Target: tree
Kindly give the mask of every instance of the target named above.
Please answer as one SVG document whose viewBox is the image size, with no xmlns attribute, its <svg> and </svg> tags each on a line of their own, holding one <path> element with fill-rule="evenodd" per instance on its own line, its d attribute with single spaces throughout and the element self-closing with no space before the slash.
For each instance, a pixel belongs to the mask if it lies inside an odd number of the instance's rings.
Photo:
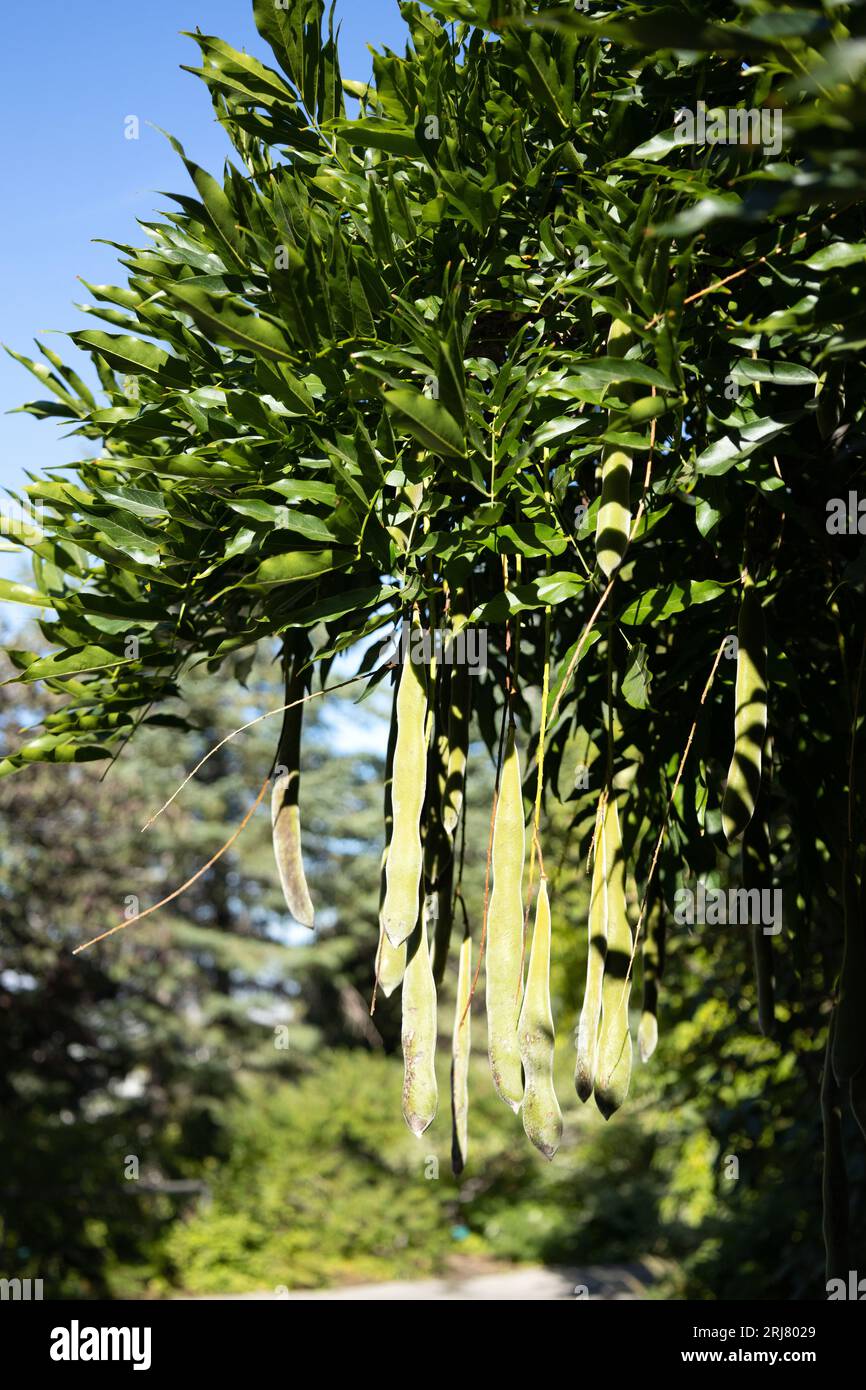
<svg viewBox="0 0 866 1390">
<path fill-rule="evenodd" d="M 846 9 L 746 14 L 737 6 L 621 7 L 606 15 L 504 0 L 445 0 L 401 6 L 411 38 L 405 56 L 376 54 L 372 85 L 343 80 L 322 0 L 254 1 L 255 19 L 280 71 L 198 32 L 202 76 L 237 155 L 219 182 L 180 153 L 197 191 L 149 226 L 149 249 L 121 248 L 129 284 L 94 288 L 94 312 L 119 331 L 72 334 L 101 374 L 103 404 L 53 354 L 36 372 L 58 399 L 29 408 L 65 419 L 102 450 L 73 483 L 46 479 L 27 490 L 48 509 L 44 536 L 32 543 L 36 587 L 15 597 L 55 610 L 41 625 L 54 654 L 10 653 L 26 685 L 41 680 L 67 700 L 51 732 L 10 753 L 1 770 L 102 756 L 176 692 L 179 673 L 203 659 L 212 669 L 278 635 L 290 670 L 327 679 L 334 657 L 411 614 L 427 629 L 479 627 L 487 638 L 487 673 L 472 686 L 481 736 L 500 769 L 506 723 L 517 731 L 527 801 L 552 810 L 575 747 L 590 775 L 574 796 L 570 855 L 601 847 L 598 900 L 620 929 L 598 961 L 606 1083 L 588 1076 L 607 1112 L 619 1102 L 629 1079 L 628 982 L 656 889 L 667 913 L 695 882 L 782 891 L 783 936 L 771 940 L 753 923 L 764 1025 L 809 1059 L 824 1045 L 828 1274 L 848 1270 L 839 1109 L 850 1099 L 862 1125 L 866 1068 L 861 675 L 866 644 L 858 483 L 862 445 L 864 267 L 861 20 Z M 427 780 L 427 887 L 436 886 L 453 843 L 439 832 L 434 792 L 450 701 L 440 662 L 429 705 L 436 717 Z M 374 687 L 389 670 L 368 653 L 359 673 Z M 523 965 L 523 935 L 509 928 L 508 969 Z M 410 942 L 416 1010 L 423 935 Z M 540 855 L 547 829 L 536 812 L 530 854 Z M 776 1010 L 772 976 L 792 987 Z"/>
<path fill-rule="evenodd" d="M 332 797 L 346 794 L 350 778 L 316 770 L 317 745 L 332 740 L 326 719 L 311 711 L 307 776 L 329 829 L 309 838 L 311 883 L 318 898 L 328 884 L 335 925 L 320 925 L 315 955 L 305 943 L 292 945 L 264 819 L 251 824 L 243 856 L 232 851 L 153 921 L 153 930 L 131 926 L 94 951 L 73 958 L 72 951 L 91 935 L 158 902 L 181 884 L 235 827 L 249 785 L 269 756 L 269 734 L 228 744 L 145 836 L 141 824 L 173 790 L 179 772 L 243 720 L 251 705 L 267 707 L 277 696 L 273 665 L 261 659 L 247 675 L 245 689 L 227 702 L 223 684 L 210 675 L 187 682 L 185 708 L 192 731 L 178 735 L 167 716 L 139 732 L 100 781 L 98 767 L 37 767 L 0 787 L 0 933 L 4 945 L 0 988 L 0 1109 L 0 1242 L 6 1272 L 43 1278 L 47 1295 L 120 1292 L 166 1270 L 165 1239 L 176 1222 L 209 1186 L 229 1147 L 234 1103 L 246 1084 L 274 1085 L 307 1074 L 323 1044 L 358 1045 L 358 1000 L 371 994 L 376 932 L 375 868 L 378 858 L 381 760 L 344 756 L 352 766 L 354 843 L 333 840 Z M 29 692 L 28 722 L 49 724 L 59 703 L 37 685 Z M 394 1023 L 381 1013 L 359 1038 L 364 1047 L 395 1046 Z M 7 730 L 23 714 L 8 683 L 0 691 L 0 723 Z M 365 899 L 361 882 L 365 858 L 369 881 Z"/>
</svg>

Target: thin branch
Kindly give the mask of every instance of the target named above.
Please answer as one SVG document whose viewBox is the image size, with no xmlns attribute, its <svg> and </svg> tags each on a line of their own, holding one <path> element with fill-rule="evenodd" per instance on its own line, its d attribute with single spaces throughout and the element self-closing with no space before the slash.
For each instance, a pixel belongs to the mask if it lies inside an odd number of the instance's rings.
<svg viewBox="0 0 866 1390">
<path fill-rule="evenodd" d="M 346 687 L 360 680 L 368 677 L 368 673 L 362 672 L 355 676 L 331 686 L 309 693 L 300 699 L 292 701 L 275 709 L 270 710 L 233 730 L 209 750 L 184 779 L 168 799 L 148 820 L 141 830 L 146 831 L 155 821 L 172 803 L 188 783 L 192 780 L 207 761 L 239 734 L 268 718 L 280 714 L 296 706 Z M 378 672 L 369 673 L 370 679 Z"/>
<path fill-rule="evenodd" d="M 204 866 L 203 866 L 182 885 L 157 903 L 75 948 L 71 954 L 76 955 L 121 930 L 151 914 L 180 896 L 215 864 L 237 839 L 252 817 L 263 798 L 270 782 L 270 772 L 265 779 L 255 800 L 236 829 L 229 838 Z"/>
</svg>

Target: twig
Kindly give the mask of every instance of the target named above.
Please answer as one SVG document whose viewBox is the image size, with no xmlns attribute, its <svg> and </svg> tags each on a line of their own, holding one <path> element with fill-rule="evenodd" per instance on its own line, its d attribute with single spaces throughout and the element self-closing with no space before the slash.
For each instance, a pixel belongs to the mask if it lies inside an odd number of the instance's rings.
<svg viewBox="0 0 866 1390">
<path fill-rule="evenodd" d="M 75 948 L 71 954 L 76 955 L 130 925 L 146 917 L 177 898 L 210 869 L 234 843 L 250 820 L 261 802 L 270 782 L 270 772 L 265 779 L 255 800 L 239 825 L 229 838 L 207 863 L 203 866 L 182 885 L 157 903 Z"/>
<path fill-rule="evenodd" d="M 193 779 L 204 764 L 224 746 L 238 735 L 267 718 L 284 713 L 289 709 L 313 699 L 338 690 L 368 677 L 368 673 L 363 672 L 344 681 L 308 694 L 300 699 L 292 701 L 275 709 L 270 710 L 233 730 L 208 751 L 184 779 L 168 799 L 148 820 L 142 828 L 142 832 L 148 829 L 176 798 L 192 778 Z M 370 678 L 378 672 L 369 673 Z"/>
</svg>

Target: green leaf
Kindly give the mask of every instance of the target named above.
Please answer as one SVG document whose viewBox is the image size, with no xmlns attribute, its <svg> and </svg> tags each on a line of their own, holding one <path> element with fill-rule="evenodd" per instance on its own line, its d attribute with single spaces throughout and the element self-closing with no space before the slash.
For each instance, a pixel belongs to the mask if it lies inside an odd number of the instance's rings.
<svg viewBox="0 0 866 1390">
<path fill-rule="evenodd" d="M 86 330 L 69 335 L 79 347 L 99 352 L 112 368 L 128 375 L 147 375 L 155 378 L 169 377 L 178 382 L 185 382 L 188 378 L 188 370 L 185 363 L 145 340 L 126 335 L 115 335 L 96 330 Z"/>
<path fill-rule="evenodd" d="M 102 516 L 88 511 L 83 513 L 88 517 L 97 533 L 105 537 L 111 546 L 140 564 L 150 565 L 158 562 L 161 552 L 160 544 L 153 538 L 153 534 L 146 531 L 121 512 L 114 512 L 110 517 Z"/>
<path fill-rule="evenodd" d="M 866 261 L 866 243 L 853 243 L 837 242 L 825 247 L 814 253 L 804 260 L 803 264 L 813 270 L 824 273 Z"/>
<path fill-rule="evenodd" d="M 266 586 L 292 583 L 312 579 L 348 564 L 351 558 L 351 552 L 332 549 L 300 551 L 272 556 L 262 562 L 251 582 Z"/>
<path fill-rule="evenodd" d="M 327 128 L 335 134 L 338 139 L 353 146 L 382 150 L 394 154 L 420 158 L 421 152 L 413 129 L 376 117 L 367 117 L 357 120 L 336 120 L 329 123 Z"/>
<path fill-rule="evenodd" d="M 18 679 L 28 683 L 38 680 L 46 680 L 93 671 L 113 666 L 131 664 L 136 658 L 128 657 L 99 646 L 90 645 L 79 648 L 67 649 L 36 660 L 30 664 Z"/>
<path fill-rule="evenodd" d="M 646 646 L 642 643 L 635 643 L 630 650 L 625 672 L 622 679 L 621 693 L 626 702 L 634 708 L 645 709 L 649 707 L 650 699 L 650 686 L 652 677 L 648 667 L 648 654 Z"/>
<path fill-rule="evenodd" d="M 593 360 L 575 363 L 573 370 L 578 374 L 575 379 L 578 384 L 585 388 L 595 389 L 614 384 L 634 382 L 667 390 L 673 390 L 671 382 L 660 372 L 637 360 L 623 359 L 611 357 L 601 357 Z M 572 378 L 566 378 L 564 385 Z"/>
<path fill-rule="evenodd" d="M 6 601 L 45 608 L 53 605 L 50 597 L 20 583 L 0 578 L 0 597 Z"/>
<path fill-rule="evenodd" d="M 711 580 L 689 581 L 684 585 L 672 584 L 663 588 L 649 590 L 628 606 L 620 616 L 620 621 L 628 626 L 650 622 L 662 621 L 675 614 L 694 606 L 713 601 L 726 592 L 725 586 Z"/>
<path fill-rule="evenodd" d="M 429 398 L 413 388 L 407 387 L 385 393 L 385 399 L 389 407 L 408 428 L 414 437 L 426 448 L 435 453 L 448 457 L 465 458 L 465 442 L 459 425 L 440 403 Z"/>
<path fill-rule="evenodd" d="M 171 298 L 188 311 L 204 332 L 212 336 L 216 342 L 239 346 L 278 362 L 291 362 L 293 358 L 288 342 L 275 324 L 257 315 L 252 308 L 233 296 L 217 297 L 202 290 L 182 285 L 173 285 L 166 291 Z"/>
<path fill-rule="evenodd" d="M 772 362 L 744 357 L 737 360 L 733 365 L 730 371 L 731 378 L 738 384 L 745 384 L 753 381 L 768 382 L 782 386 L 814 385 L 818 380 L 817 373 L 799 364 L 787 362 Z"/>
</svg>

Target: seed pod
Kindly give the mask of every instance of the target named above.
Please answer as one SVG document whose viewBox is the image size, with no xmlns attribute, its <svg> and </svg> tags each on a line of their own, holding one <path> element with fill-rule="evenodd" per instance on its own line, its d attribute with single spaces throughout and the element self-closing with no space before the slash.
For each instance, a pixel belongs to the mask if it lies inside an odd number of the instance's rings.
<svg viewBox="0 0 866 1390">
<path fill-rule="evenodd" d="M 605 446 L 602 457 L 601 476 L 601 501 L 597 517 L 596 548 L 598 563 L 607 579 L 621 562 L 627 546 L 631 523 L 630 494 L 632 455 L 618 446 Z M 623 358 L 635 340 L 634 333 L 622 320 L 614 319 L 609 330 L 607 347 L 609 356 Z M 616 388 L 624 400 L 630 401 L 634 390 L 624 384 Z"/>
<path fill-rule="evenodd" d="M 302 673 L 303 655 L 300 649 L 286 658 L 285 703 L 294 705 L 285 711 L 276 760 L 277 774 L 274 779 L 271 798 L 272 839 L 276 863 L 286 903 L 293 917 L 302 925 L 312 928 L 314 924 L 314 911 L 305 876 L 302 854 L 299 799 L 300 777 L 300 751 L 303 704 L 293 702 L 302 700 L 309 687 L 309 673 Z"/>
<path fill-rule="evenodd" d="M 844 945 L 838 992 L 838 1002 L 835 1012 L 835 1024 L 832 1060 L 835 1077 L 840 1083 L 849 1081 L 866 1066 L 866 929 L 859 895 L 853 856 L 847 849 L 843 869 Z"/>
<path fill-rule="evenodd" d="M 424 663 L 412 661 L 413 643 L 410 639 L 407 646 L 396 702 L 397 718 L 397 737 L 394 755 L 392 788 L 393 834 L 385 867 L 386 891 L 382 912 L 382 923 L 392 945 L 396 947 L 409 938 L 418 922 L 419 896 L 423 858 L 420 825 L 426 785 L 427 751 L 427 702 Z M 413 618 L 412 629 L 417 629 L 417 621 Z"/>
<path fill-rule="evenodd" d="M 525 1077 L 523 1120 L 525 1132 L 532 1142 L 548 1159 L 552 1159 L 560 1144 L 562 1133 L 562 1115 L 555 1092 L 553 1077 L 555 1036 L 550 996 L 550 964 L 551 918 L 546 878 L 542 877 L 537 898 L 535 922 L 525 992 L 518 1025 L 520 1051 Z"/>
<path fill-rule="evenodd" d="M 442 822 L 447 836 L 453 837 L 459 822 L 463 800 L 468 747 L 472 682 L 466 662 L 453 667 L 450 673 L 448 721 L 448 752 L 442 812 Z"/>
<path fill-rule="evenodd" d="M 488 1049 L 494 1083 L 498 1094 L 517 1112 L 523 1097 L 523 1084 L 517 1030 L 522 988 L 522 936 L 523 930 L 522 881 L 525 856 L 525 826 L 520 767 L 513 724 L 507 734 L 495 820 L 492 849 L 492 868 L 493 884 L 488 913 L 486 963 L 486 1004 L 488 1023 Z"/>
<path fill-rule="evenodd" d="M 471 1047 L 471 1008 L 467 1008 L 471 991 L 471 938 L 467 930 L 462 941 L 459 957 L 457 992 L 452 1040 L 451 1089 L 452 1124 L 452 1171 L 457 1177 L 463 1171 L 468 1153 L 468 1076 Z"/>
<path fill-rule="evenodd" d="M 647 1063 L 655 1051 L 658 1040 L 658 1005 L 659 987 L 664 973 L 665 953 L 666 921 L 662 896 L 657 893 L 652 904 L 648 909 L 642 954 L 643 986 L 642 1010 L 638 1032 L 639 1054 L 642 1062 Z"/>
<path fill-rule="evenodd" d="M 399 947 L 393 947 L 381 924 L 376 959 L 376 986 L 386 997 L 390 997 L 401 983 L 405 974 L 407 955 L 407 943 L 403 942 Z"/>
<path fill-rule="evenodd" d="M 842 1133 L 841 1098 L 831 1062 L 835 1036 L 836 1014 L 835 1009 L 829 1025 L 821 1089 L 821 1106 L 824 1145 L 822 1185 L 823 1205 L 823 1231 L 826 1255 L 826 1279 L 840 1278 L 847 1280 L 850 1266 L 848 1232 L 849 1205 L 847 1176 Z"/>
<path fill-rule="evenodd" d="M 441 855 L 436 857 L 433 884 L 433 896 L 436 911 L 434 940 L 433 967 L 434 979 L 438 987 L 442 982 L 446 968 L 453 926 L 453 886 L 454 858 L 451 846 L 447 842 L 442 852 L 446 854 L 445 864 L 441 865 Z"/>
<path fill-rule="evenodd" d="M 416 1136 L 420 1136 L 431 1124 L 436 1114 L 438 1094 L 435 1067 L 435 1052 L 437 1036 L 437 1006 L 435 985 L 433 980 L 428 942 L 426 913 L 422 909 L 419 921 L 408 944 L 407 961 L 402 990 L 402 1022 L 401 1037 L 404 1061 L 403 1114 L 409 1127 Z"/>
<path fill-rule="evenodd" d="M 452 899 L 454 858 L 452 838 L 445 832 L 441 817 L 442 798 L 446 780 L 447 740 L 438 734 L 431 741 L 428 757 L 427 786 L 423 818 L 424 872 L 425 890 L 428 901 L 428 919 L 434 934 L 433 959 L 433 973 L 438 987 L 444 978 L 453 923 Z M 441 666 L 437 674 L 437 685 L 448 677 Z"/>
<path fill-rule="evenodd" d="M 757 921 L 750 927 L 756 984 L 759 1026 L 763 1036 L 772 1037 L 775 1030 L 775 999 L 772 937 L 765 933 L 761 922 Z M 770 884 L 771 871 L 769 837 L 767 825 L 760 814 L 753 818 L 745 832 L 743 842 L 743 882 L 747 891 L 754 889 L 761 891 Z"/>
<path fill-rule="evenodd" d="M 392 836 L 393 824 L 392 790 L 394 754 L 397 736 L 397 689 L 395 688 L 386 754 L 384 785 L 384 808 L 385 842 L 380 867 L 379 912 L 379 937 L 375 965 L 376 986 L 388 998 L 401 983 L 405 972 L 407 948 L 405 941 L 397 947 L 392 946 L 382 924 L 382 912 L 386 890 L 386 879 L 385 868 Z"/>
<path fill-rule="evenodd" d="M 628 974 L 632 948 L 632 931 L 628 920 L 625 886 L 625 868 L 616 802 L 611 797 L 606 808 L 603 835 L 605 862 L 607 940 L 602 991 L 602 1004 L 594 1094 L 598 1108 L 607 1120 L 623 1104 L 629 1089 L 632 1061 L 632 1042 L 629 1027 L 629 1002 L 631 983 Z"/>
<path fill-rule="evenodd" d="M 738 655 L 737 659 L 734 750 L 722 805 L 723 829 L 729 844 L 740 838 L 753 815 L 761 784 L 762 753 L 767 733 L 766 639 L 763 611 L 753 580 L 747 575 L 744 581 L 738 624 Z"/>
<path fill-rule="evenodd" d="M 604 840 L 603 829 L 606 804 L 600 806 L 596 821 L 594 858 L 588 924 L 587 976 L 578 1029 L 575 1086 L 579 1099 L 585 1103 L 593 1093 L 596 1068 L 602 985 L 607 941 L 607 926 Z"/>
</svg>

